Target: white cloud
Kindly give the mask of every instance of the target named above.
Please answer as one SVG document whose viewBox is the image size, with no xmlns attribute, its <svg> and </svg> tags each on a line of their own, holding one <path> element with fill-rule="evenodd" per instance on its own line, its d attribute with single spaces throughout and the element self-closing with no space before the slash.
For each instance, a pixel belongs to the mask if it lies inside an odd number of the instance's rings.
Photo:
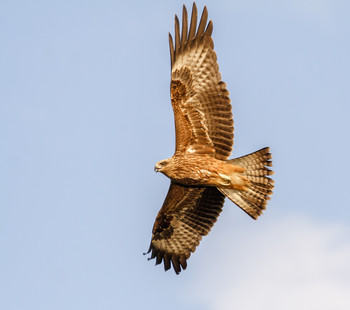
<svg viewBox="0 0 350 310">
<path fill-rule="evenodd" d="M 199 265 L 195 267 L 195 272 L 205 272 L 198 275 L 194 283 L 190 283 L 191 298 L 203 303 L 210 309 L 223 310 L 273 309 L 323 310 L 330 309 L 341 310 L 350 309 L 350 234 L 348 229 L 339 225 L 334 225 L 312 221 L 301 217 L 294 217 L 264 221 L 258 225 L 239 225 L 224 234 L 222 230 L 215 236 L 215 240 L 221 240 L 219 244 L 207 244 L 206 253 L 201 252 L 201 256 L 206 256 L 205 260 L 198 260 Z M 214 242 L 214 238 L 210 238 L 210 242 Z"/>
</svg>

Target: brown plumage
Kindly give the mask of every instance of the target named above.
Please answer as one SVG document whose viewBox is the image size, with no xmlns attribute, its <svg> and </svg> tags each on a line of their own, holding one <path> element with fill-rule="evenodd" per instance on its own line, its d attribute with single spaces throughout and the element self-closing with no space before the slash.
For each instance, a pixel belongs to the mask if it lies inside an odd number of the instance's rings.
<svg viewBox="0 0 350 310">
<path fill-rule="evenodd" d="M 187 267 L 187 260 L 195 250 L 203 236 L 208 234 L 222 210 L 225 195 L 256 220 L 265 208 L 273 189 L 273 181 L 267 176 L 273 173 L 267 168 L 272 165 L 268 147 L 251 154 L 228 161 L 233 145 L 233 118 L 226 84 L 221 80 L 212 38 L 213 25 L 211 21 L 207 22 L 208 14 L 205 6 L 197 28 L 197 7 L 193 3 L 191 21 L 189 27 L 186 7 L 183 5 L 182 26 L 181 32 L 178 18 L 175 15 L 175 46 L 169 33 L 171 64 L 171 101 L 174 113 L 176 134 L 176 149 L 173 157 L 159 162 L 155 165 L 155 170 L 163 173 L 172 180 L 167 196 L 154 224 L 151 243 L 148 253 L 152 252 L 150 259 L 156 258 L 156 264 L 163 262 L 165 270 L 171 269 L 171 264 L 177 274 Z"/>
</svg>

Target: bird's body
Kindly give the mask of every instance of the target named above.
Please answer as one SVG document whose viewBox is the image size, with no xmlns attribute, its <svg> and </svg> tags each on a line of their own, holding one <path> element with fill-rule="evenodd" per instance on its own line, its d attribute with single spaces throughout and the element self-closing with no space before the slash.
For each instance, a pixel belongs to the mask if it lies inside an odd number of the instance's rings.
<svg viewBox="0 0 350 310">
<path fill-rule="evenodd" d="M 187 267 L 187 260 L 195 250 L 203 236 L 208 234 L 222 210 L 225 197 L 227 197 L 254 219 L 261 215 L 272 193 L 273 181 L 267 176 L 273 173 L 268 167 L 272 165 L 269 148 L 264 148 L 248 155 L 233 159 L 228 159 L 231 154 L 233 143 L 233 117 L 229 94 L 225 84 L 221 79 L 212 37 L 213 23 L 207 20 L 208 14 L 205 6 L 197 28 L 197 9 L 194 2 L 189 26 L 186 7 L 183 5 L 182 26 L 181 32 L 178 19 L 175 15 L 175 45 L 169 33 L 169 39 L 171 62 L 171 103 L 174 111 L 176 142 L 175 154 L 171 158 L 157 162 L 155 169 L 170 178 L 171 183 L 163 205 L 157 216 L 153 227 L 151 244 L 148 253 L 152 251 L 150 259 L 156 258 L 156 264 L 164 263 L 165 270 L 169 270 L 172 265 L 176 273 Z"/>
<path fill-rule="evenodd" d="M 236 165 L 224 160 L 220 160 L 207 154 L 184 154 L 175 154 L 172 158 L 162 161 L 156 165 L 156 170 L 163 173 L 172 180 L 181 184 L 188 185 L 198 185 L 213 186 L 221 188 L 239 189 L 243 189 L 249 184 L 249 180 L 242 174 L 245 170 L 243 167 Z"/>
</svg>

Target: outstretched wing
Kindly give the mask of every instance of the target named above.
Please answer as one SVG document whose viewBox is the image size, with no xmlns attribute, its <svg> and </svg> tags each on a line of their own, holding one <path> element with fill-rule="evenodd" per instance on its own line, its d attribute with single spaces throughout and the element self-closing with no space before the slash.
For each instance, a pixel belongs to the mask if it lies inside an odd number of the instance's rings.
<svg viewBox="0 0 350 310">
<path fill-rule="evenodd" d="M 224 195 L 219 192 L 215 187 L 199 187 L 185 186 L 172 182 L 163 205 L 157 216 L 153 229 L 152 239 L 148 253 L 152 251 L 150 259 L 156 258 L 156 264 L 160 264 L 163 260 L 165 270 L 170 269 L 172 265 L 177 275 L 182 269 L 186 269 L 187 265 L 186 261 L 195 250 L 203 236 L 207 234 L 216 221 L 222 209 L 224 201 Z"/>
<path fill-rule="evenodd" d="M 194 2 L 189 30 L 186 6 L 183 7 L 182 30 L 180 35 L 179 17 L 175 16 L 175 47 L 170 33 L 169 38 L 171 61 L 171 100 L 174 112 L 176 132 L 176 152 L 194 152 L 210 154 L 219 159 L 227 159 L 231 154 L 233 142 L 233 120 L 229 95 L 225 84 L 221 79 L 216 54 L 213 49 L 213 41 L 211 36 L 213 28 L 212 20 L 207 23 L 208 14 L 205 6 L 197 29 L 197 9 Z"/>
</svg>

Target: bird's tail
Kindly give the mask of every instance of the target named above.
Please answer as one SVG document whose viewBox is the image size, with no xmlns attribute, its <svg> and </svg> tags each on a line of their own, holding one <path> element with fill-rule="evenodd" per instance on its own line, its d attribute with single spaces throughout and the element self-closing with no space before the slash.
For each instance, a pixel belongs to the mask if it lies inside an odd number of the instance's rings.
<svg viewBox="0 0 350 310">
<path fill-rule="evenodd" d="M 268 168 L 272 166 L 270 150 L 266 147 L 251 154 L 227 161 L 227 162 L 246 168 L 242 174 L 242 175 L 249 180 L 248 185 L 244 190 L 222 188 L 218 188 L 221 192 L 254 219 L 257 219 L 259 215 L 261 215 L 263 210 L 264 210 L 272 192 L 274 182 L 267 176 L 273 174 L 273 171 Z"/>
</svg>

